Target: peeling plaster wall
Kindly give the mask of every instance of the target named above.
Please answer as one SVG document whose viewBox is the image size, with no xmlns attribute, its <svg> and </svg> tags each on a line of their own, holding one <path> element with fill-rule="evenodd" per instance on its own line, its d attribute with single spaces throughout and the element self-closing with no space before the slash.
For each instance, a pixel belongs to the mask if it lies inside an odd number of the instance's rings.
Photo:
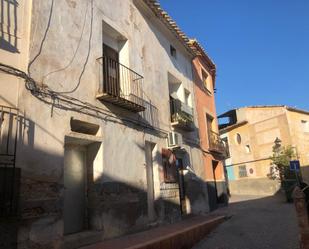
<svg viewBox="0 0 309 249">
<path fill-rule="evenodd" d="M 19 248 L 60 248 L 63 238 L 63 206 L 65 189 L 63 176 L 65 136 L 71 133 L 70 120 L 72 118 L 99 125 L 100 131 L 98 135 L 103 137 L 102 155 L 96 163 L 96 179 L 89 186 L 89 201 L 88 205 L 90 216 L 89 222 L 93 229 L 102 231 L 102 238 L 110 238 L 144 228 L 148 225 L 147 206 L 147 189 L 144 146 L 146 140 L 157 144 L 154 164 L 155 204 L 157 222 L 163 222 L 167 219 L 172 222 L 180 218 L 178 189 L 174 187 L 172 195 L 164 197 L 162 193 L 162 173 L 161 150 L 166 147 L 165 134 L 147 130 L 137 125 L 126 123 L 116 118 L 130 118 L 141 120 L 140 115 L 132 113 L 111 105 L 105 105 L 96 99 L 100 82 L 99 72 L 100 66 L 96 59 L 102 56 L 102 41 L 104 37 L 102 30 L 103 21 L 115 29 L 127 39 L 124 52 L 121 56 L 124 64 L 145 77 L 143 88 L 147 99 L 158 109 L 158 127 L 165 132 L 171 131 L 169 105 L 168 72 L 177 77 L 192 94 L 192 103 L 194 103 L 191 62 L 191 56 L 173 36 L 144 5 L 138 7 L 131 1 L 116 0 L 92 1 L 72 0 L 26 1 L 19 1 L 19 18 L 23 16 L 20 54 L 12 55 L 0 50 L 1 62 L 10 64 L 24 71 L 29 70 L 30 76 L 37 81 L 40 86 L 47 86 L 55 92 L 64 92 L 68 95 L 102 109 L 116 117 L 87 115 L 84 108 L 73 106 L 76 110 L 44 96 L 35 96 L 24 88 L 24 82 L 11 76 L 0 74 L 1 88 L 1 103 L 17 106 L 22 114 L 23 120 L 18 138 L 16 167 L 22 168 L 20 212 L 21 220 L 18 235 Z M 190 166 L 199 173 L 197 166 L 201 161 L 201 152 L 188 143 L 185 147 L 190 156 Z M 172 58 L 169 53 L 171 43 L 177 50 L 177 59 Z M 198 137 L 195 132 L 183 134 L 189 140 Z M 11 89 L 7 87 L 10 83 L 15 84 Z M 195 124 L 198 128 L 197 119 L 195 114 Z"/>
</svg>

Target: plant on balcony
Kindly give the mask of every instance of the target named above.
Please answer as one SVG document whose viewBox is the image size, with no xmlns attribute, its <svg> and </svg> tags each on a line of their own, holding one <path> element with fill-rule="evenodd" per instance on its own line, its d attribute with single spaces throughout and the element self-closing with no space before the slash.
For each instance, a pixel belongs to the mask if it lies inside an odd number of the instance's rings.
<svg viewBox="0 0 309 249">
<path fill-rule="evenodd" d="M 193 117 L 190 115 L 184 112 L 180 111 L 181 112 L 174 113 L 172 116 L 172 120 L 187 124 L 193 123 Z"/>
</svg>

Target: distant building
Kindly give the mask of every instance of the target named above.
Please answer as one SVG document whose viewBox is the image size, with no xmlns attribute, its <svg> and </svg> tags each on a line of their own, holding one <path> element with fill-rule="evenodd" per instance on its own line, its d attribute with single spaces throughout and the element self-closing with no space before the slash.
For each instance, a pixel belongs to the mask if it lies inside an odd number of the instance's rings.
<svg viewBox="0 0 309 249">
<path fill-rule="evenodd" d="M 282 141 L 282 146 L 290 145 L 294 147 L 301 164 L 301 173 L 304 180 L 309 183 L 309 112 L 304 110 L 297 109 L 282 105 L 276 106 L 259 106 L 245 107 L 231 110 L 219 116 L 221 138 L 228 144 L 229 150 L 229 156 L 225 161 L 225 166 L 227 173 L 229 184 L 229 189 L 232 194 L 273 194 L 279 189 L 280 185 L 279 181 L 269 179 L 268 176 L 271 172 L 271 160 L 269 159 L 272 154 L 272 148 L 277 137 Z"/>
</svg>

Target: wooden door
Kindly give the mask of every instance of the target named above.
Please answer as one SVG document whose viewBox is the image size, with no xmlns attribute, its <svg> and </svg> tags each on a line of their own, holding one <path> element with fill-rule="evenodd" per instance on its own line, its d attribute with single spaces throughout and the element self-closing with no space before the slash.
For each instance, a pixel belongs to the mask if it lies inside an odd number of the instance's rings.
<svg viewBox="0 0 309 249">
<path fill-rule="evenodd" d="M 64 234 L 70 234 L 80 232 L 85 228 L 86 193 L 86 167 L 85 163 L 86 161 L 85 150 L 83 147 L 71 146 L 66 146 L 65 150 L 64 163 L 64 184 L 65 188 L 64 207 Z"/>
<path fill-rule="evenodd" d="M 209 147 L 212 143 L 212 129 L 213 117 L 209 116 L 211 115 L 206 114 L 207 130 L 208 135 Z"/>
</svg>

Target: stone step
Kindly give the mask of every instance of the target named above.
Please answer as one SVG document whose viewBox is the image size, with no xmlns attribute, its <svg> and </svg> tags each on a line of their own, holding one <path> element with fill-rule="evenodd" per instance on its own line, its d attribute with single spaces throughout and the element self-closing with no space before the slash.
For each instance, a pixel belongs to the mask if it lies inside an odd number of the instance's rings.
<svg viewBox="0 0 309 249">
<path fill-rule="evenodd" d="M 79 248 L 83 246 L 90 245 L 102 241 L 102 232 L 90 231 L 83 231 L 85 232 L 75 233 L 77 234 L 68 235 L 64 236 L 64 240 L 62 244 L 62 249 L 74 249 Z"/>
<path fill-rule="evenodd" d="M 80 248 L 83 249 L 156 249 L 160 248 L 169 249 L 189 249 L 203 238 L 218 225 L 225 220 L 225 216 L 213 216 L 197 216 L 193 218 L 187 219 L 177 223 L 156 228 L 146 231 L 98 243 Z"/>
</svg>

